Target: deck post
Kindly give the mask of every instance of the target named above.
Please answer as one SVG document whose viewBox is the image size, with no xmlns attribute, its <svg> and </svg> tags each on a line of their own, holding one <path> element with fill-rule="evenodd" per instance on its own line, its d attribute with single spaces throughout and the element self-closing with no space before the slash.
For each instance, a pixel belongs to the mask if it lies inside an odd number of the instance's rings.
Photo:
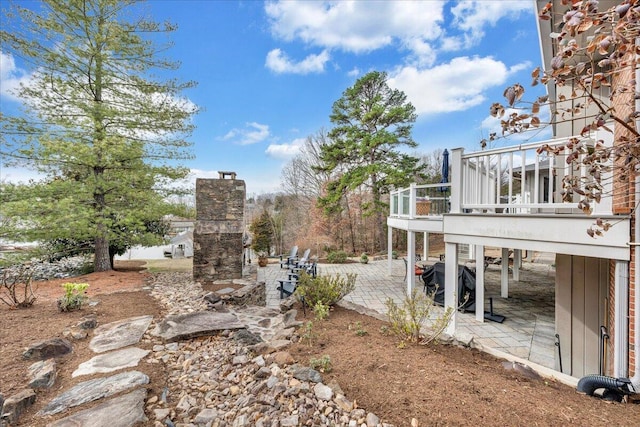
<svg viewBox="0 0 640 427">
<path fill-rule="evenodd" d="M 423 257 L 422 257 L 424 261 L 428 261 L 429 251 L 429 233 L 424 231 L 423 236 Z"/>
<path fill-rule="evenodd" d="M 484 259 L 484 245 L 475 245 L 475 258 L 476 270 L 475 305 L 476 303 L 475 309 L 476 321 L 480 322 L 484 322 Z"/>
<path fill-rule="evenodd" d="M 387 255 L 388 271 L 388 275 L 391 276 L 392 274 L 392 249 L 393 251 L 392 242 L 393 228 L 391 227 L 387 227 Z"/>
<path fill-rule="evenodd" d="M 462 197 L 463 192 L 462 191 L 463 174 L 462 161 L 463 148 L 456 148 L 451 150 L 451 184 L 450 213 L 461 213 Z"/>
<path fill-rule="evenodd" d="M 509 248 L 502 248 L 501 263 L 501 298 L 508 298 L 509 286 Z"/>
<path fill-rule="evenodd" d="M 519 281 L 520 279 L 520 270 L 522 266 L 522 253 L 520 249 L 515 249 L 514 252 L 513 273 L 513 277 L 514 281 Z"/>
<path fill-rule="evenodd" d="M 416 256 L 415 247 L 415 236 L 416 232 L 412 231 L 407 231 L 407 246 L 408 244 L 407 253 L 407 295 L 411 296 L 415 287 L 415 271 L 414 269 Z"/>
<path fill-rule="evenodd" d="M 457 304 L 458 270 L 458 245 L 455 243 L 449 243 L 445 242 L 445 310 L 451 308 L 453 309 L 451 319 L 445 331 L 445 333 L 451 336 L 455 335 L 457 320 Z"/>
</svg>

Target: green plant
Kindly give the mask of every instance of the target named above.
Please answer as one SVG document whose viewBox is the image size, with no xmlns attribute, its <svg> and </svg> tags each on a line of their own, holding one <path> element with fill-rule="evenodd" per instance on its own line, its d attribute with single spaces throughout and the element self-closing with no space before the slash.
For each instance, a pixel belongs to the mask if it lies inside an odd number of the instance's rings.
<svg viewBox="0 0 640 427">
<path fill-rule="evenodd" d="M 344 251 L 331 251 L 327 256 L 327 261 L 328 263 L 337 264 L 341 264 L 346 262 L 348 257 L 348 254 Z"/>
<path fill-rule="evenodd" d="M 362 253 L 360 257 L 360 262 L 364 264 L 367 264 L 369 260 L 368 255 L 366 253 Z"/>
<path fill-rule="evenodd" d="M 347 274 L 345 279 L 339 274 L 313 277 L 304 273 L 300 276 L 296 290 L 296 295 L 311 307 L 315 307 L 318 302 L 331 307 L 346 295 L 355 289 L 356 274 Z"/>
<path fill-rule="evenodd" d="M 267 256 L 271 251 L 273 232 L 271 221 L 271 216 L 268 211 L 264 210 L 261 215 L 255 218 L 250 225 L 249 229 L 253 236 L 251 246 L 252 249 L 261 256 Z"/>
<path fill-rule="evenodd" d="M 331 372 L 332 368 L 332 363 L 329 355 L 324 355 L 317 359 L 314 358 L 310 359 L 309 364 L 311 368 L 316 370 L 322 373 L 327 373 Z"/>
<path fill-rule="evenodd" d="M 76 283 L 68 282 L 61 285 L 65 291 L 64 295 L 58 299 L 57 304 L 58 304 L 58 308 L 61 312 L 65 312 L 80 309 L 87 298 L 84 294 L 89 286 L 87 283 Z"/>
<path fill-rule="evenodd" d="M 313 308 L 313 311 L 315 315 L 316 320 L 320 321 L 322 320 L 326 320 L 329 316 L 329 305 L 324 304 L 322 301 L 317 301 Z"/>
<path fill-rule="evenodd" d="M 445 309 L 444 313 L 434 317 L 429 329 L 424 328 L 426 320 L 432 317 L 431 313 L 434 306 L 433 301 L 433 293 L 426 295 L 414 289 L 411 295 L 405 296 L 402 306 L 398 306 L 392 299 L 388 299 L 385 303 L 391 331 L 401 340 L 401 344 L 408 342 L 422 344 L 428 344 L 438 338 L 442 333 L 448 324 L 453 314 L 453 309 L 449 308 Z"/>
<path fill-rule="evenodd" d="M 301 341 L 306 342 L 309 347 L 311 347 L 316 337 L 316 335 L 313 330 L 313 322 L 310 321 L 304 324 L 302 334 L 300 335 Z"/>
<path fill-rule="evenodd" d="M 362 323 L 359 321 L 357 321 L 353 327 L 354 330 L 355 328 L 355 335 L 360 336 L 364 336 L 368 334 L 368 333 L 363 327 Z M 349 325 L 349 329 L 351 330 L 352 329 L 352 325 Z"/>
</svg>

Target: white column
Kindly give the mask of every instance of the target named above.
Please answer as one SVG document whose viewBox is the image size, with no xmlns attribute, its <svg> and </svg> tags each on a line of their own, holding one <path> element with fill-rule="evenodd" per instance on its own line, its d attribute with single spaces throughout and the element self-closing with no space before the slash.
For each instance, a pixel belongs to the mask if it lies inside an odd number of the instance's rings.
<svg viewBox="0 0 640 427">
<path fill-rule="evenodd" d="M 519 281 L 519 275 L 522 263 L 522 253 L 520 249 L 515 249 L 514 252 L 513 273 L 513 277 L 514 281 Z"/>
<path fill-rule="evenodd" d="M 415 274 L 414 270 L 415 260 L 415 231 L 407 231 L 407 236 L 407 294 L 411 295 L 415 286 Z"/>
<path fill-rule="evenodd" d="M 476 320 L 479 322 L 484 322 L 484 252 L 484 245 L 476 245 L 475 248 L 476 280 L 476 291 L 475 296 L 476 310 L 475 308 Z"/>
<path fill-rule="evenodd" d="M 508 298 L 509 284 L 509 276 L 508 272 L 509 266 L 509 252 L 508 248 L 502 248 L 501 269 L 501 297 Z"/>
<path fill-rule="evenodd" d="M 457 289 L 458 267 L 458 251 L 457 244 L 453 243 L 445 243 L 445 309 L 453 308 L 453 313 L 451 319 L 445 331 L 446 334 L 453 336 L 456 330 L 457 316 Z"/>
<path fill-rule="evenodd" d="M 429 250 L 429 233 L 424 231 L 423 236 L 423 260 L 426 261 L 428 260 Z"/>
<path fill-rule="evenodd" d="M 391 227 L 387 227 L 387 249 L 388 275 L 391 276 L 392 274 L 392 238 L 393 228 Z"/>
<path fill-rule="evenodd" d="M 614 317 L 614 356 L 613 377 L 628 377 L 628 354 L 629 350 L 628 343 L 628 288 L 629 284 L 628 267 L 628 262 L 616 260 L 615 266 Z"/>
<path fill-rule="evenodd" d="M 451 158 L 450 156 L 451 164 L 451 182 L 450 213 L 461 213 L 461 208 L 464 189 L 462 187 L 463 178 L 462 155 L 464 150 L 461 148 L 456 148 L 451 150 Z"/>
</svg>

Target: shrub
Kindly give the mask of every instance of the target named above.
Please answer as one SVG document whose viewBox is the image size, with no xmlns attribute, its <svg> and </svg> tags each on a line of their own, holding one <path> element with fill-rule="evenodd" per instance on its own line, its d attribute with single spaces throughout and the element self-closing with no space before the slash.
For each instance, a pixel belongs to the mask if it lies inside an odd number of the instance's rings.
<svg viewBox="0 0 640 427">
<path fill-rule="evenodd" d="M 406 342 L 416 343 L 426 345 L 438 338 L 442 333 L 448 324 L 453 314 L 452 308 L 447 308 L 442 315 L 436 317 L 428 331 L 423 336 L 422 329 L 426 320 L 430 318 L 431 312 L 434 307 L 433 298 L 434 293 L 426 295 L 415 289 L 411 295 L 405 296 L 402 306 L 398 306 L 390 297 L 385 303 L 391 331 L 400 339 L 400 347 L 404 347 Z"/>
<path fill-rule="evenodd" d="M 304 273 L 300 276 L 296 290 L 296 295 L 306 303 L 309 307 L 315 307 L 319 302 L 327 306 L 333 306 L 346 295 L 355 289 L 356 274 L 347 274 L 345 279 L 339 274 L 332 276 L 330 275 L 313 277 Z"/>
<path fill-rule="evenodd" d="M 2 276 L 0 279 L 0 300 L 6 304 L 11 308 L 27 308 L 32 306 L 36 299 L 35 290 L 32 285 L 32 281 L 33 273 L 29 263 L 25 263 L 8 267 L 2 270 Z"/>
<path fill-rule="evenodd" d="M 68 282 L 61 285 L 65 289 L 65 294 L 57 300 L 58 308 L 61 312 L 73 311 L 72 310 L 80 309 L 87 298 L 84 294 L 89 285 L 86 283 L 74 283 Z"/>
<path fill-rule="evenodd" d="M 332 369 L 332 365 L 330 357 L 331 356 L 325 355 L 318 359 L 310 359 L 309 363 L 311 368 L 316 370 L 322 373 L 329 373 Z"/>
<path fill-rule="evenodd" d="M 366 253 L 362 253 L 360 257 L 360 262 L 364 264 L 367 264 L 369 260 L 368 255 Z"/>
<path fill-rule="evenodd" d="M 341 264 L 346 262 L 348 257 L 348 254 L 344 251 L 333 251 L 328 254 L 327 258 L 327 262 L 329 263 L 336 264 Z"/>
</svg>

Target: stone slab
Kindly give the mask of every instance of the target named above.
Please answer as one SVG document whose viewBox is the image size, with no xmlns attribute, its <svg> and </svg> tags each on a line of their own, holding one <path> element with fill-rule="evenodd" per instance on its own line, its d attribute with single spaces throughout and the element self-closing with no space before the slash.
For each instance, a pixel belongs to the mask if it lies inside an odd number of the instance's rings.
<svg viewBox="0 0 640 427">
<path fill-rule="evenodd" d="M 89 375 L 99 373 L 107 373 L 123 369 L 137 366 L 141 359 L 149 353 L 149 350 L 145 350 L 135 347 L 130 347 L 98 355 L 87 361 L 80 364 L 78 368 L 72 373 L 72 377 L 84 375 Z"/>
<path fill-rule="evenodd" d="M 230 313 L 225 313 L 205 311 L 179 315 L 169 316 L 159 323 L 151 333 L 152 335 L 160 337 L 167 342 L 176 341 L 201 336 L 211 335 L 219 331 L 244 328 L 244 324 L 240 322 L 234 314 Z"/>
<path fill-rule="evenodd" d="M 136 423 L 147 421 L 144 411 L 144 402 L 147 393 L 145 389 L 138 389 L 125 395 L 110 399 L 90 409 L 84 410 L 50 424 L 48 427 L 130 427 L 136 425 Z"/>
<path fill-rule="evenodd" d="M 115 394 L 141 385 L 149 383 L 149 377 L 143 373 L 136 371 L 130 371 L 103 378 L 99 378 L 83 382 L 76 385 L 49 402 L 38 414 L 42 416 L 55 414 L 76 406 Z"/>
<path fill-rule="evenodd" d="M 94 336 L 89 345 L 92 351 L 99 353 L 117 349 L 138 343 L 152 320 L 153 316 L 139 316 L 110 323 L 103 325 L 95 329 Z"/>
</svg>

